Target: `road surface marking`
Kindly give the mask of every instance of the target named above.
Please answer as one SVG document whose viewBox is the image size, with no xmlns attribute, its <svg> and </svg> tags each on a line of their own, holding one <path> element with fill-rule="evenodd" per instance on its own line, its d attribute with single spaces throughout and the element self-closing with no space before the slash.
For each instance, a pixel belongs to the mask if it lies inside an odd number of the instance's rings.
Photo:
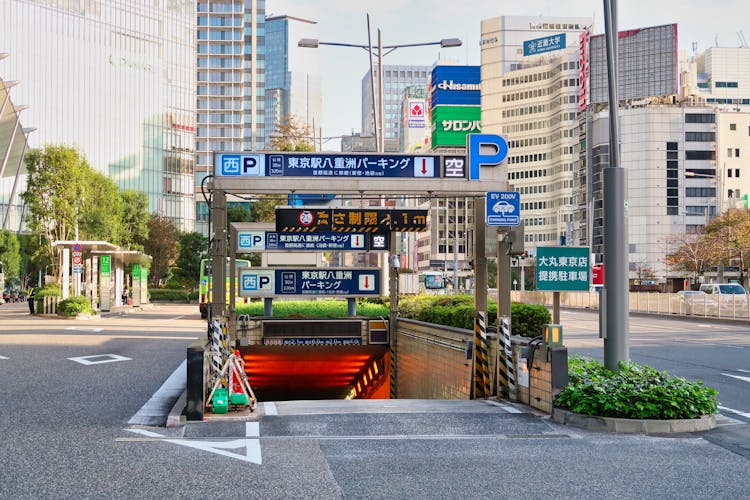
<svg viewBox="0 0 750 500">
<path fill-rule="evenodd" d="M 128 424 L 139 425 L 161 425 L 171 409 L 171 405 L 177 400 L 185 389 L 187 376 L 186 369 L 186 360 L 184 360 L 162 385 L 129 421 Z"/>
<path fill-rule="evenodd" d="M 736 370 L 742 372 L 746 373 L 750 373 L 750 370 L 738 369 Z"/>
<path fill-rule="evenodd" d="M 264 411 L 266 416 L 274 416 L 278 415 L 277 407 L 276 407 L 275 403 L 271 402 L 265 402 L 263 403 L 264 407 Z"/>
<path fill-rule="evenodd" d="M 750 383 L 750 377 L 746 377 L 735 375 L 724 373 L 720 373 L 723 375 Z"/>
<path fill-rule="evenodd" d="M 251 463 L 262 464 L 261 449 L 259 439 L 252 439 L 244 438 L 222 441 L 193 440 L 168 438 L 157 433 L 143 429 L 126 429 L 127 431 L 153 438 L 161 438 L 160 440 L 170 443 L 193 448 Z M 246 435 L 258 437 L 259 433 L 259 422 L 248 422 L 246 425 Z M 241 452 L 232 452 L 226 450 L 234 450 L 239 448 Z"/>
<path fill-rule="evenodd" d="M 750 412 L 743 412 L 726 407 L 720 405 L 717 407 L 721 410 L 733 413 L 744 417 L 750 419 Z"/>
<path fill-rule="evenodd" d="M 0 356 L 0 360 L 5 360 L 9 359 L 9 358 L 2 356 Z"/>
<path fill-rule="evenodd" d="M 91 355 L 89 356 L 66 358 L 72 361 L 85 365 L 91 365 L 107 363 L 130 360 L 132 359 L 126 357 L 113 354 L 101 354 L 99 355 Z M 93 360 L 96 358 L 103 358 L 105 359 Z"/>
<path fill-rule="evenodd" d="M 68 327 L 64 329 L 66 330 L 83 331 L 97 332 L 101 332 L 103 330 L 100 328 L 88 328 L 72 327 Z"/>
<path fill-rule="evenodd" d="M 524 411 L 517 408 L 513 406 L 493 401 L 483 401 L 486 403 L 495 406 L 499 407 L 509 413 L 524 413 Z"/>
</svg>

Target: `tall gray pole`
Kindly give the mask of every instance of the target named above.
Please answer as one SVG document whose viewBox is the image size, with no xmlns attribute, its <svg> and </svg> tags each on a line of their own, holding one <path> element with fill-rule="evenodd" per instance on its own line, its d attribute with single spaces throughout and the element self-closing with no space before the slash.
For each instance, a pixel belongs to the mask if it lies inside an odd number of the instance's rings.
<svg viewBox="0 0 750 500">
<path fill-rule="evenodd" d="M 384 83 L 383 56 L 383 50 L 381 34 L 381 31 L 378 27 L 378 76 L 379 82 L 378 86 L 379 104 L 379 129 L 378 148 L 377 152 L 383 153 L 385 149 L 384 144 L 385 116 L 384 111 L 385 107 L 384 102 L 384 91 L 383 87 Z"/>
<path fill-rule="evenodd" d="M 604 325 L 604 356 L 605 366 L 611 370 L 618 370 L 620 361 L 629 361 L 629 356 L 628 237 L 626 187 L 627 179 L 625 170 L 620 166 L 619 135 L 619 102 L 617 80 L 618 59 L 617 54 L 618 33 L 617 28 L 616 0 L 604 0 L 605 24 L 609 101 L 609 150 L 610 160 L 609 167 L 604 169 L 604 252 L 606 297 Z"/>
<path fill-rule="evenodd" d="M 214 230 L 211 259 L 212 259 L 212 284 L 211 311 L 210 318 L 222 318 L 226 313 L 226 276 L 227 241 L 228 239 L 227 232 L 226 193 L 222 190 L 214 190 L 213 194 L 212 213 L 213 226 Z"/>
<path fill-rule="evenodd" d="M 485 198 L 477 196 L 474 200 L 474 259 L 475 281 L 475 310 L 485 313 L 488 309 L 487 304 L 488 300 L 487 293 L 488 282 L 486 249 L 485 244 L 486 234 L 485 211 Z"/>
<path fill-rule="evenodd" d="M 370 17 L 368 12 L 367 17 L 368 43 L 368 47 L 370 67 L 370 75 L 372 94 L 373 127 L 376 145 L 376 151 L 378 151 L 378 129 L 379 131 L 378 108 L 376 102 L 375 79 L 373 63 L 373 50 L 370 23 Z M 381 68 L 379 67 L 378 71 L 380 74 Z"/>
</svg>

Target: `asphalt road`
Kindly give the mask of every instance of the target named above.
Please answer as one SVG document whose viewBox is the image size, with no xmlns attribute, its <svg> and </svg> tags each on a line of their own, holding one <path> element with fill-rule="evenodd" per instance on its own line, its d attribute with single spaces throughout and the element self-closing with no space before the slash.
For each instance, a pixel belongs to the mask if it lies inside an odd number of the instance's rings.
<svg viewBox="0 0 750 500">
<path fill-rule="evenodd" d="M 746 498 L 750 479 L 749 455 L 714 436 L 749 426 L 735 420 L 722 419 L 722 428 L 707 433 L 666 437 L 613 435 L 587 432 L 555 424 L 520 407 L 484 401 L 427 401 L 399 400 L 295 402 L 263 403 L 249 416 L 195 422 L 176 429 L 128 423 L 181 364 L 188 344 L 205 333 L 194 306 L 158 306 L 152 311 L 86 321 L 30 318 L 24 304 L 0 306 L 0 459 L 0 498 L 455 498 L 463 496 L 481 498 Z"/>
</svg>

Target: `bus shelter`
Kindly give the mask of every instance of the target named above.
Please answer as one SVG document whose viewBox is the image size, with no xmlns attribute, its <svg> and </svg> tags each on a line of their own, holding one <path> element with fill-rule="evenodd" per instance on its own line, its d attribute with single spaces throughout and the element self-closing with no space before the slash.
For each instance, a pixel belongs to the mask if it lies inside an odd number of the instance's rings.
<svg viewBox="0 0 750 500">
<path fill-rule="evenodd" d="M 127 305 L 139 306 L 148 302 L 147 282 L 152 257 L 135 250 L 129 250 L 105 241 L 77 241 L 65 240 L 53 242 L 53 246 L 60 248 L 59 256 L 62 282 L 61 287 L 63 300 L 71 295 L 84 295 L 90 300 L 93 308 L 105 312 L 109 311 L 114 307 L 121 307 Z M 127 290 L 127 299 L 122 293 Z"/>
</svg>

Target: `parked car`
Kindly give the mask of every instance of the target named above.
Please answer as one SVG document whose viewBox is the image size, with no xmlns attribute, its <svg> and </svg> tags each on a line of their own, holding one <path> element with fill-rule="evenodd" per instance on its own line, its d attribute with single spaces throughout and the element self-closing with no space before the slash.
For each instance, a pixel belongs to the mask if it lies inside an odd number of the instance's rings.
<svg viewBox="0 0 750 500">
<path fill-rule="evenodd" d="M 718 315 L 725 317 L 733 317 L 737 316 L 748 317 L 748 296 L 744 288 L 739 283 L 723 283 L 721 284 L 702 284 L 699 290 L 708 294 L 708 301 L 714 310 L 718 310 Z M 711 315 L 711 307 L 707 312 Z"/>
</svg>

